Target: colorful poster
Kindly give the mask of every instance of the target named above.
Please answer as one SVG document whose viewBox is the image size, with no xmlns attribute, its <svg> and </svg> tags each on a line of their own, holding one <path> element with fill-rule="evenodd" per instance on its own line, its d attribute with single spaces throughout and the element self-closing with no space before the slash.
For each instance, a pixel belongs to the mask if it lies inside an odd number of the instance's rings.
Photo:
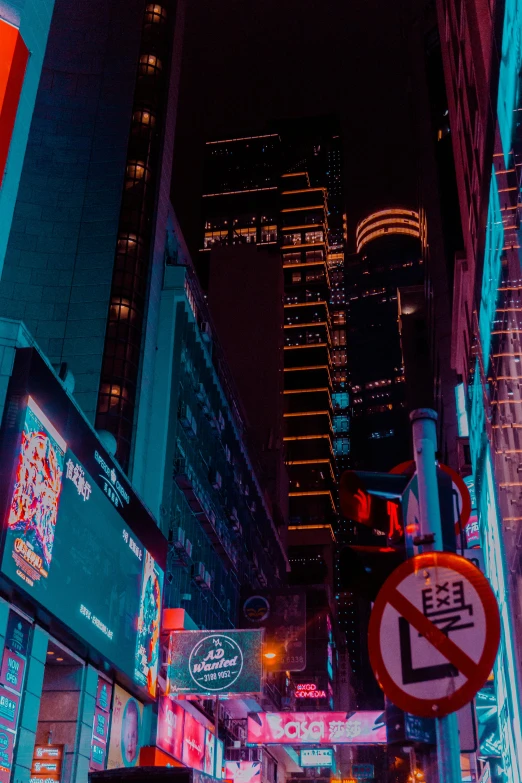
<svg viewBox="0 0 522 783">
<path fill-rule="evenodd" d="M 59 500 L 61 490 L 66 443 L 31 397 L 29 397 L 16 469 L 14 489 L 7 524 L 12 544 L 11 555 L 16 565 L 16 574 L 30 586 L 48 576 L 52 560 Z"/>
<path fill-rule="evenodd" d="M 20 697 L 17 695 L 3 688 L 0 688 L 0 727 L 7 728 L 16 732 L 20 702 Z"/>
<path fill-rule="evenodd" d="M 383 715 L 382 711 L 359 711 L 347 718 L 346 712 L 317 712 L 253 713 L 248 716 L 247 727 L 247 744 L 279 744 L 298 745 L 310 743 L 319 744 L 385 744 L 387 740 L 385 723 L 382 719 Z"/>
<path fill-rule="evenodd" d="M 188 767 L 196 770 L 203 771 L 204 765 L 205 733 L 205 727 L 190 714 L 186 711 L 184 723 L 184 732 L 182 754 L 182 762 Z"/>
<path fill-rule="evenodd" d="M 156 745 L 179 761 L 182 761 L 184 719 L 185 713 L 180 704 L 166 696 L 160 696 L 158 706 L 158 717 Z"/>
<path fill-rule="evenodd" d="M 107 769 L 123 767 L 133 767 L 137 765 L 141 746 L 141 729 L 143 710 L 143 705 L 119 686 L 115 684 L 114 691 Z"/>
<path fill-rule="evenodd" d="M 163 573 L 150 554 L 145 550 L 145 558 L 138 618 L 138 628 L 136 654 L 135 680 L 146 686 L 150 695 L 155 698 L 156 693 L 159 659 L 159 648 L 162 592 L 163 584 Z"/>
<path fill-rule="evenodd" d="M 234 781 L 232 783 L 261 783 L 261 763 L 257 761 L 227 761 L 225 763 L 225 779 Z"/>
<path fill-rule="evenodd" d="M 234 630 L 221 631 L 175 631 L 170 634 L 169 651 L 169 688 L 172 693 L 204 694 L 223 693 L 259 693 L 262 689 L 262 660 L 263 630 L 242 631 Z"/>
<path fill-rule="evenodd" d="M 11 775 L 13 758 L 15 734 L 8 731 L 0 727 L 0 783 L 9 783 Z"/>
<path fill-rule="evenodd" d="M 0 683 L 10 689 L 21 694 L 25 668 L 25 659 L 5 648 L 4 650 L 0 672 Z"/>
</svg>

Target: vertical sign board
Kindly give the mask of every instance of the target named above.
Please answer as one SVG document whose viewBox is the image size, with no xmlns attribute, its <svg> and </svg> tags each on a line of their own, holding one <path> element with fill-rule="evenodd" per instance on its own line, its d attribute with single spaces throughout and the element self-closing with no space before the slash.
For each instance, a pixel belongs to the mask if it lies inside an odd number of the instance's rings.
<svg viewBox="0 0 522 783">
<path fill-rule="evenodd" d="M 370 661 L 377 680 L 390 700 L 404 711 L 423 717 L 441 717 L 459 709 L 470 701 L 487 680 L 494 664 L 500 639 L 500 618 L 495 597 L 487 580 L 476 567 L 464 558 L 447 552 L 430 552 L 407 560 L 387 579 L 376 599 L 370 619 L 369 632 L 369 647 Z"/>
<path fill-rule="evenodd" d="M 110 718 L 110 709 L 112 690 L 112 685 L 102 677 L 98 676 L 96 704 L 94 716 L 91 748 L 90 771 L 103 770 L 105 766 L 107 751 L 108 734 Z"/>
<path fill-rule="evenodd" d="M 9 783 L 11 775 L 19 709 L 26 669 L 26 662 L 31 624 L 15 612 L 10 609 L 7 626 L 5 644 L 2 655 L 0 671 L 0 783 Z"/>
<path fill-rule="evenodd" d="M 36 745 L 34 749 L 33 760 L 31 770 L 30 783 L 57 783 L 61 780 L 63 758 L 64 754 L 64 745 Z"/>
</svg>

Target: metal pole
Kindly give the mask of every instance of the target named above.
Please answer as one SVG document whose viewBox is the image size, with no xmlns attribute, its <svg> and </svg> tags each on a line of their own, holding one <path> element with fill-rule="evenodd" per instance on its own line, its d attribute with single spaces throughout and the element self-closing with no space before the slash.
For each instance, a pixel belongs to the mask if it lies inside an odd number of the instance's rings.
<svg viewBox="0 0 522 783">
<path fill-rule="evenodd" d="M 436 411 L 422 408 L 414 410 L 409 414 L 412 423 L 414 455 L 418 484 L 422 551 L 443 551 L 441 520 L 435 457 L 437 444 L 435 423 L 437 419 Z M 440 783 L 461 783 L 459 734 L 456 712 L 443 718 L 436 718 L 437 736 L 437 752 L 439 779 Z"/>
<path fill-rule="evenodd" d="M 219 695 L 215 693 L 215 702 L 214 706 L 215 710 L 214 720 L 215 732 L 215 741 L 213 770 L 215 779 L 218 777 L 217 762 L 218 764 L 218 751 L 219 729 Z"/>
</svg>

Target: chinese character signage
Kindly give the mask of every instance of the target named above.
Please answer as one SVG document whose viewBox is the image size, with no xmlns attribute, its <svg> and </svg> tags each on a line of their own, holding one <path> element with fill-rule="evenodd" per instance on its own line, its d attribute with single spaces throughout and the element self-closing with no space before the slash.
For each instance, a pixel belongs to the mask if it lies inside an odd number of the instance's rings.
<svg viewBox="0 0 522 783">
<path fill-rule="evenodd" d="M 92 771 L 104 769 L 107 750 L 108 733 L 110 718 L 110 708 L 112 689 L 112 685 L 103 678 L 98 676 L 97 693 L 93 724 L 93 730 L 91 746 L 91 753 L 90 770 Z"/>
<path fill-rule="evenodd" d="M 169 649 L 169 689 L 171 693 L 192 694 L 239 693 L 260 693 L 262 688 L 262 654 L 263 630 L 247 631 L 228 630 L 226 631 L 175 631 L 170 634 Z"/>
<path fill-rule="evenodd" d="M 265 649 L 275 652 L 276 656 L 270 666 L 270 671 L 303 671 L 306 667 L 306 595 L 304 591 L 293 589 L 285 590 L 268 590 L 244 593 L 240 615 L 240 627 L 245 628 L 265 628 Z"/>
<path fill-rule="evenodd" d="M 309 767 L 319 767 L 332 768 L 334 764 L 333 749 L 331 748 L 315 748 L 313 749 L 302 749 L 300 752 L 300 766 L 304 768 Z"/>
<path fill-rule="evenodd" d="M 4 449 L 1 482 L 6 511 L 6 534 L 1 571 L 37 603 L 53 614 L 88 644 L 117 666 L 153 697 L 156 693 L 159 659 L 159 645 L 165 541 L 151 517 L 133 492 L 120 471 L 103 452 L 101 445 L 47 368 L 39 368 L 33 352 L 29 351 L 39 372 L 29 376 L 25 386 L 35 386 L 35 394 L 17 398 L 28 402 L 19 405 L 18 424 L 14 416 L 10 419 L 13 460 L 8 459 Z M 4 422 L 7 443 L 10 430 Z M 42 405 L 50 399 L 49 412 Z"/>
<path fill-rule="evenodd" d="M 247 744 L 276 744 L 299 745 L 308 743 L 319 744 L 386 744 L 386 730 L 382 711 L 359 711 L 347 718 L 345 712 L 252 713 L 248 716 L 247 731 Z"/>
</svg>

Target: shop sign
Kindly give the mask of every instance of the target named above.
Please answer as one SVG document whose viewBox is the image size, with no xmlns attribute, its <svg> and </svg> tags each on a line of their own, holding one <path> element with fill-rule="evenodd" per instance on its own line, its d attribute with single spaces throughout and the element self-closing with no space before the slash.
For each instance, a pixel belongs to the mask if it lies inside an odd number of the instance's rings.
<svg viewBox="0 0 522 783">
<path fill-rule="evenodd" d="M 382 719 L 383 711 L 359 711 L 347 718 L 346 712 L 316 712 L 250 713 L 247 722 L 247 745 L 273 744 L 299 745 L 308 743 L 319 744 L 386 744 L 386 728 Z"/>
<path fill-rule="evenodd" d="M 30 783 L 56 783 L 60 780 L 61 776 L 64 747 L 63 745 L 36 745 L 34 749 L 33 760 L 31 770 Z"/>
<path fill-rule="evenodd" d="M 262 656 L 263 630 L 243 631 L 174 631 L 170 633 L 169 648 L 169 689 L 171 693 L 211 694 L 216 693 L 259 693 L 262 689 Z"/>
<path fill-rule="evenodd" d="M 0 688 L 0 725 L 13 731 L 16 731 L 17 725 L 20 701 L 20 697 L 13 693 L 2 688 Z"/>
<path fill-rule="evenodd" d="M 124 478 L 102 451 L 98 441 L 52 376 L 38 379 L 37 395 L 28 394 L 26 407 L 16 421 L 10 452 L 0 455 L 3 471 L 1 493 L 6 495 L 7 513 L 4 549 L 0 565 L 1 571 L 35 603 L 45 608 L 152 696 L 156 696 L 159 661 L 159 639 L 164 574 L 155 557 L 162 557 L 166 543 L 148 513 L 130 487 L 123 488 Z M 28 643 L 21 640 L 14 648 L 8 634 L 7 647 L 23 655 Z M 50 396 L 53 400 L 52 416 L 39 405 Z M 115 487 L 122 502 L 115 503 L 108 485 Z M 31 388 L 33 379 L 31 374 L 25 385 Z M 17 617 L 15 630 L 22 631 Z M 132 528 L 140 529 L 139 537 Z"/>
<path fill-rule="evenodd" d="M 332 768 L 334 763 L 333 749 L 329 748 L 321 748 L 315 749 L 302 749 L 300 752 L 300 766 L 305 768 L 308 767 L 321 767 Z"/>
<path fill-rule="evenodd" d="M 183 735 L 185 711 L 175 700 L 171 700 L 168 696 L 161 696 L 159 700 L 156 746 L 163 750 L 179 761 L 182 761 L 183 741 Z"/>
<path fill-rule="evenodd" d="M 190 714 L 186 711 L 184 723 L 184 732 L 182 750 L 182 762 L 188 767 L 200 771 L 204 771 L 205 739 L 205 727 Z"/>
<path fill-rule="evenodd" d="M 284 590 L 269 590 L 244 592 L 242 598 L 242 611 L 240 615 L 240 626 L 246 629 L 265 628 L 265 649 L 276 652 L 276 656 L 270 666 L 270 671 L 303 671 L 306 667 L 306 592 L 293 588 Z"/>
<path fill-rule="evenodd" d="M 0 672 L 0 684 L 18 693 L 21 693 L 25 669 L 25 660 L 17 654 L 12 652 L 6 648 L 4 650 Z"/>
<path fill-rule="evenodd" d="M 365 763 L 363 764 L 352 764 L 352 775 L 357 781 L 361 780 L 370 779 L 374 778 L 374 764 Z"/>
<path fill-rule="evenodd" d="M 0 727 L 0 783 L 9 783 L 12 769 L 15 735 L 12 733 Z"/>
<path fill-rule="evenodd" d="M 5 646 L 19 655 L 26 657 L 28 650 L 29 635 L 31 628 L 31 624 L 26 620 L 20 616 L 17 612 L 10 610 L 8 619 L 5 642 Z"/>
<path fill-rule="evenodd" d="M 326 691 L 323 689 L 319 689 L 315 683 L 299 683 L 295 685 L 295 690 L 294 694 L 296 698 L 301 699 L 326 699 Z"/>
<path fill-rule="evenodd" d="M 99 676 L 98 681 L 96 703 L 94 715 L 91 748 L 90 771 L 101 770 L 105 768 L 105 761 L 107 750 L 107 745 L 110 716 L 110 703 L 112 691 L 112 685 L 103 678 Z"/>
</svg>

